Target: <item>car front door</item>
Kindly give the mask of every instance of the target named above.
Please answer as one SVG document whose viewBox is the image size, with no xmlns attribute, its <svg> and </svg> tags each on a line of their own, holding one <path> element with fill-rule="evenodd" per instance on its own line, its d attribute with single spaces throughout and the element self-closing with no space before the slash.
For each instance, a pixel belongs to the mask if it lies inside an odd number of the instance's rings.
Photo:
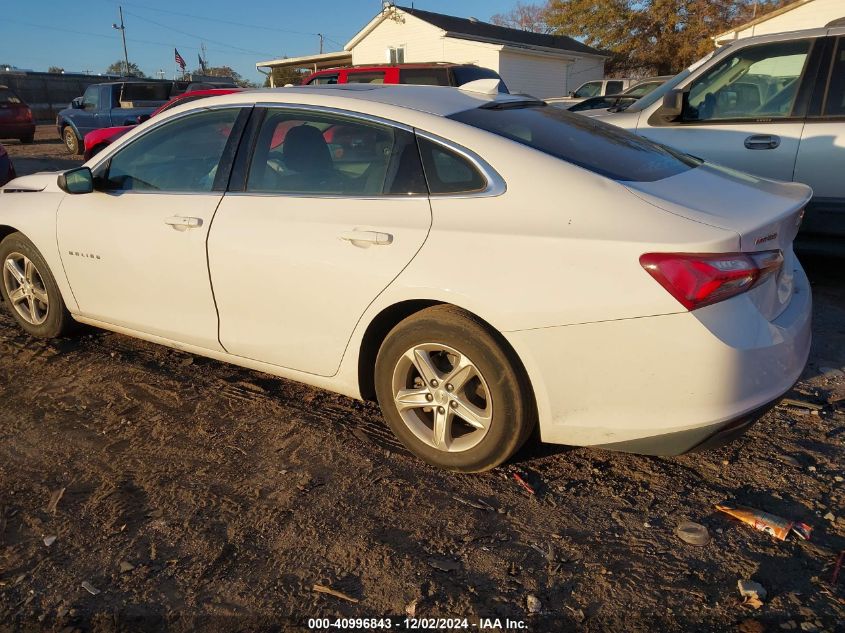
<svg viewBox="0 0 845 633">
<path fill-rule="evenodd" d="M 73 114 L 73 122 L 82 138 L 89 132 L 96 128 L 96 117 L 101 106 L 101 94 L 104 88 L 110 90 L 110 86 L 91 85 L 85 91 L 82 98 L 82 108 L 77 110 Z M 102 107 L 109 107 L 105 105 Z"/>
<path fill-rule="evenodd" d="M 89 194 L 65 196 L 58 210 L 57 236 L 65 272 L 82 315 L 92 319 L 203 348 L 221 350 L 217 335 L 217 316 L 208 273 L 206 243 L 209 228 L 227 182 L 231 160 L 250 109 L 238 107 L 199 110 L 164 121 L 131 141 L 94 169 L 96 190 Z"/>
<path fill-rule="evenodd" d="M 665 122 L 656 111 L 647 121 L 641 120 L 637 130 L 642 135 L 706 160 L 765 177 L 791 181 L 802 133 L 806 104 L 803 98 L 804 73 L 815 40 L 805 38 L 759 44 L 743 47 L 724 57 L 686 85 L 683 113 L 679 121 Z"/>
<path fill-rule="evenodd" d="M 209 267 L 220 320 L 220 340 L 228 353 L 325 377 L 336 373 L 352 331 L 367 308 L 413 258 L 426 239 L 431 223 L 431 210 L 413 132 L 403 127 L 317 109 L 270 108 L 256 112 L 251 123 L 254 149 L 251 157 L 239 155 L 230 187 L 219 206 L 208 240 Z"/>
<path fill-rule="evenodd" d="M 821 69 L 816 91 L 804 129 L 795 169 L 795 180 L 809 185 L 813 188 L 814 198 L 808 206 L 802 229 L 802 234 L 839 238 L 845 238 L 845 179 L 843 173 L 845 162 L 845 29 L 842 29 L 843 35 L 837 38 L 828 38 L 833 60 L 828 59 Z"/>
</svg>

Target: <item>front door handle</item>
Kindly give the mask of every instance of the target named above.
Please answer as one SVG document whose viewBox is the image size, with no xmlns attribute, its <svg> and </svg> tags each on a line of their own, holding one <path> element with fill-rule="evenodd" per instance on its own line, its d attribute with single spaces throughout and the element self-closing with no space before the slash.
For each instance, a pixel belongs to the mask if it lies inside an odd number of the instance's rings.
<svg viewBox="0 0 845 633">
<path fill-rule="evenodd" d="M 781 141 L 780 137 L 773 135 L 752 135 L 745 139 L 744 144 L 747 149 L 754 150 L 761 150 L 774 149 L 780 146 Z"/>
<path fill-rule="evenodd" d="M 196 228 L 201 227 L 203 222 L 201 218 L 195 217 L 171 216 L 164 220 L 165 224 L 172 226 L 175 230 L 184 231 L 190 228 Z"/>
<path fill-rule="evenodd" d="M 346 241 L 354 243 L 360 243 L 378 245 L 388 245 L 392 243 L 394 237 L 388 233 L 372 231 L 348 231 L 340 234 L 340 239 Z"/>
</svg>

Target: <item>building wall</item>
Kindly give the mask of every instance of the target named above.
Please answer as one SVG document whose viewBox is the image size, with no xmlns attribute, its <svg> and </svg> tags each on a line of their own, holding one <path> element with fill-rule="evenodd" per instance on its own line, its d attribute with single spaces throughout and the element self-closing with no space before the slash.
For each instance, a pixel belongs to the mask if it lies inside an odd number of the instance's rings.
<svg viewBox="0 0 845 633">
<path fill-rule="evenodd" d="M 454 38 L 444 38 L 444 61 L 455 63 L 470 63 L 500 72 L 500 51 L 503 46 Z"/>
<path fill-rule="evenodd" d="M 525 93 L 541 99 L 565 94 L 563 88 L 566 84 L 571 62 L 566 59 L 534 55 L 506 50 L 500 54 L 499 72 L 511 92 L 516 93 Z"/>
<path fill-rule="evenodd" d="M 735 39 L 739 39 L 752 36 L 823 27 L 830 22 L 836 19 L 845 17 L 845 0 L 813 0 L 793 9 L 747 28 L 729 33 L 719 38 L 718 43 L 723 43 Z"/>
<path fill-rule="evenodd" d="M 403 14 L 401 23 L 391 19 L 384 20 L 351 49 L 353 65 L 389 63 L 388 48 L 405 46 L 405 63 L 420 62 L 449 61 L 445 57 L 445 39 L 443 31 L 413 16 Z"/>
</svg>

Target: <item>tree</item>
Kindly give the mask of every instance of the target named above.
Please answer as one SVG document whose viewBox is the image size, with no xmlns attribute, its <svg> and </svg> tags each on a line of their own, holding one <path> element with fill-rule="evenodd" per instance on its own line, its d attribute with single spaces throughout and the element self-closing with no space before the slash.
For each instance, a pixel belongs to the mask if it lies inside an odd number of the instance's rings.
<svg viewBox="0 0 845 633">
<path fill-rule="evenodd" d="M 129 63 L 129 72 L 126 74 L 126 64 L 124 60 L 118 60 L 107 67 L 105 73 L 108 74 L 118 75 L 126 77 L 135 77 L 142 78 L 146 76 L 145 74 L 138 65 L 132 62 Z"/>
<path fill-rule="evenodd" d="M 273 82 L 276 87 L 282 87 L 288 84 L 296 85 L 300 85 L 303 77 L 304 73 L 297 69 L 289 67 L 283 68 L 274 68 L 270 70 L 273 77 Z M 269 76 L 265 80 L 264 87 L 270 87 L 270 80 Z"/>
<path fill-rule="evenodd" d="M 545 20 L 546 10 L 546 6 L 537 4 L 529 4 L 519 1 L 513 9 L 507 12 L 493 15 L 491 18 L 491 23 L 501 26 L 539 33 L 550 33 L 551 29 Z"/>
<path fill-rule="evenodd" d="M 64 68 L 56 66 L 50 66 L 47 72 L 50 73 L 54 73 L 59 74 L 64 73 Z"/>
<path fill-rule="evenodd" d="M 192 75 L 208 76 L 213 77 L 231 77 L 239 87 L 251 88 L 252 87 L 257 87 L 256 84 L 244 78 L 237 72 L 228 66 L 222 66 L 218 67 L 206 67 L 205 70 L 200 69 L 196 69 L 191 72 Z"/>
<path fill-rule="evenodd" d="M 612 55 L 606 71 L 610 73 L 675 74 L 715 48 L 711 37 L 750 19 L 754 10 L 755 0 L 549 0 L 544 14 L 545 20 L 555 33 L 572 36 Z M 786 0 L 757 0 L 757 16 L 783 4 Z"/>
</svg>

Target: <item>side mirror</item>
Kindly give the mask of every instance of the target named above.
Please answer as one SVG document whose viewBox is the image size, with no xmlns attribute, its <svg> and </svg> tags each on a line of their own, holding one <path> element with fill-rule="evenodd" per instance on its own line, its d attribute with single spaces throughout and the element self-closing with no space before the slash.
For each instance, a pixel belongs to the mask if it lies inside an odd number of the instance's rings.
<svg viewBox="0 0 845 633">
<path fill-rule="evenodd" d="M 149 114 L 141 114 L 136 117 L 136 122 L 139 124 L 143 123 L 151 118 Z"/>
<path fill-rule="evenodd" d="M 569 97 L 571 98 L 575 97 L 575 91 L 570 91 L 568 94 Z"/>
<path fill-rule="evenodd" d="M 83 101 L 82 97 L 76 97 L 78 98 L 74 98 L 71 102 L 71 108 L 76 109 L 82 109 L 84 108 Z"/>
<path fill-rule="evenodd" d="M 94 190 L 93 181 L 93 176 L 90 168 L 84 166 L 61 173 L 58 177 L 57 183 L 60 189 L 70 194 L 79 194 L 90 193 Z"/>
<path fill-rule="evenodd" d="M 684 106 L 684 91 L 675 89 L 666 93 L 663 97 L 662 106 L 660 112 L 661 115 L 668 120 L 677 118 L 682 115 Z"/>
</svg>

